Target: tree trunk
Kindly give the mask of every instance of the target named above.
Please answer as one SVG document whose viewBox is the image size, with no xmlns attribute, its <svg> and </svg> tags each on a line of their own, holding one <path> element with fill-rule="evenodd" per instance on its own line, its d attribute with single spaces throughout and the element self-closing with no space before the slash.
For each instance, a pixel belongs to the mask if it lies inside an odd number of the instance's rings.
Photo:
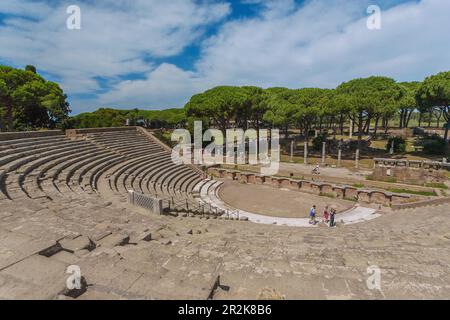
<svg viewBox="0 0 450 320">
<path fill-rule="evenodd" d="M 449 106 L 443 107 L 442 114 L 446 122 L 444 138 L 446 143 L 445 144 L 445 154 L 448 155 L 450 154 L 450 147 L 448 139 L 449 138 L 450 120 L 450 111 Z"/>
<path fill-rule="evenodd" d="M 358 126 L 358 149 L 361 149 L 361 145 L 363 130 L 363 116 L 362 112 L 359 113 Z"/>
<path fill-rule="evenodd" d="M 448 121 L 445 129 L 444 139 L 445 141 L 445 154 L 448 155 L 450 150 L 450 148 L 448 139 L 449 133 L 450 121 Z"/>
<path fill-rule="evenodd" d="M 370 116 L 367 121 L 366 134 L 368 135 L 370 134 L 370 130 L 372 117 Z"/>
<path fill-rule="evenodd" d="M 412 116 L 414 112 L 414 110 L 411 110 L 408 115 L 406 120 L 406 124 L 405 125 L 407 129 L 409 126 L 410 121 Z"/>
<path fill-rule="evenodd" d="M 371 117 L 367 118 L 366 123 L 365 123 L 363 128 L 362 131 L 362 132 L 367 133 L 370 126 L 370 118 Z"/>
<path fill-rule="evenodd" d="M 322 127 L 323 121 L 323 117 L 320 117 L 319 120 L 319 131 L 321 135 L 322 133 Z"/>
<path fill-rule="evenodd" d="M 405 111 L 403 122 L 403 127 L 406 128 L 408 127 L 407 120 L 410 113 L 409 112 L 407 108 Z"/>
<path fill-rule="evenodd" d="M 384 133 L 387 134 L 388 134 L 389 126 L 389 120 L 387 116 L 384 116 L 383 123 L 384 121 Z"/>
<path fill-rule="evenodd" d="M 399 125 L 399 129 L 402 129 L 404 125 L 404 111 L 405 113 L 404 109 L 401 109 L 400 118 Z"/>
<path fill-rule="evenodd" d="M 260 125 L 259 120 L 256 120 L 255 125 L 255 126 L 257 137 L 256 136 L 257 142 L 257 154 L 256 154 L 258 162 L 260 160 L 259 156 L 260 152 L 260 134 L 259 129 L 260 131 Z"/>
<path fill-rule="evenodd" d="M 11 106 L 7 106 L 6 109 L 5 117 L 6 121 L 6 128 L 8 132 L 12 132 L 13 130 L 13 109 Z"/>
<path fill-rule="evenodd" d="M 378 135 L 377 134 L 378 126 L 379 122 L 379 118 L 381 117 L 377 116 L 375 120 L 374 132 L 374 136 Z"/>
<path fill-rule="evenodd" d="M 340 116 L 340 130 L 342 137 L 344 134 L 344 118 L 342 113 Z"/>
</svg>

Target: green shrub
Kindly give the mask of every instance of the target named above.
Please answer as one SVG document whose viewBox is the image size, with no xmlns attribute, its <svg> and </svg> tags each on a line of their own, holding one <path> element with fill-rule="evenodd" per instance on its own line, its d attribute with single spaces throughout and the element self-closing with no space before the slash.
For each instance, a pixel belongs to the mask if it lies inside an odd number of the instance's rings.
<svg viewBox="0 0 450 320">
<path fill-rule="evenodd" d="M 405 138 L 398 136 L 394 137 L 390 137 L 387 143 L 386 147 L 386 151 L 389 152 L 390 152 L 391 147 L 393 141 L 394 143 L 394 153 L 402 153 L 406 152 L 406 142 Z"/>
<path fill-rule="evenodd" d="M 427 154 L 432 155 L 441 155 L 445 154 L 445 143 L 442 139 L 442 141 L 434 140 L 435 141 L 430 141 L 425 144 L 424 145 L 423 151 Z"/>
<path fill-rule="evenodd" d="M 327 142 L 327 135 L 325 134 L 319 134 L 318 136 L 314 138 L 312 142 L 313 146 L 313 149 L 316 151 L 322 151 L 323 143 L 323 142 Z"/>
<path fill-rule="evenodd" d="M 172 148 L 173 147 L 178 143 L 176 142 L 171 141 L 171 133 L 169 132 L 164 132 L 160 130 L 155 130 L 154 133 L 155 137 L 168 146 Z"/>
<path fill-rule="evenodd" d="M 423 148 L 424 153 L 431 155 L 444 155 L 445 153 L 445 140 L 440 136 L 436 134 L 432 135 L 423 137 L 419 143 Z"/>
</svg>

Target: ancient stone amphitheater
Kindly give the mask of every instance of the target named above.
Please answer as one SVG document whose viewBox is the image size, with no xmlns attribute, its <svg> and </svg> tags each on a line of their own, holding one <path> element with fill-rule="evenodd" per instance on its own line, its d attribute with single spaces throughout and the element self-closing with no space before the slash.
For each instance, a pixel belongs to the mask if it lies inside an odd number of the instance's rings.
<svg viewBox="0 0 450 320">
<path fill-rule="evenodd" d="M 225 208 L 212 205 L 218 201 L 216 189 L 221 183 L 207 179 L 196 167 L 172 163 L 170 151 L 150 133 L 141 128 L 110 129 L 58 131 L 27 133 L 4 133 L 0 138 L 0 188 L 0 299 L 256 299 L 260 298 L 319 299 L 450 298 L 450 205 L 445 204 L 393 212 L 387 210 L 375 213 L 377 218 L 331 228 L 306 228 L 254 223 L 232 215 Z M 129 204 L 129 190 L 161 199 L 165 215 L 151 214 L 148 209 Z M 68 290 L 69 266 L 78 266 L 82 277 L 82 290 Z M 369 266 L 378 266 L 381 271 L 381 288 L 374 289 L 367 285 Z"/>
</svg>

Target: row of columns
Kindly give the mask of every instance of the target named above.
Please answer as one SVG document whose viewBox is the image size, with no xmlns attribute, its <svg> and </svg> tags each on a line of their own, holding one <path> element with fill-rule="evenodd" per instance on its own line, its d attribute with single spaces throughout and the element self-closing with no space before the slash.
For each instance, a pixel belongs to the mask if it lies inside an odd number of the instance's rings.
<svg viewBox="0 0 450 320">
<path fill-rule="evenodd" d="M 294 162 L 294 153 L 295 145 L 294 140 L 291 141 L 290 152 L 290 162 Z M 325 165 L 326 157 L 326 142 L 323 142 L 322 153 L 322 162 L 321 160 L 322 165 Z M 307 165 L 308 163 L 308 146 L 306 142 L 304 145 L 304 164 Z M 359 169 L 359 161 L 360 153 L 359 149 L 356 150 L 355 159 L 355 167 Z M 340 148 L 338 151 L 338 161 L 337 166 L 341 167 L 342 154 L 342 150 Z M 350 125 L 349 138 L 352 139 L 353 137 L 353 120 L 350 120 Z M 318 136 L 317 129 L 315 132 L 315 137 L 317 137 Z"/>
<path fill-rule="evenodd" d="M 321 161 L 322 165 L 325 165 L 326 159 L 326 142 L 323 142 L 322 151 L 322 157 Z M 304 164 L 307 165 L 308 163 L 308 145 L 306 142 L 304 145 Z M 359 166 L 360 150 L 358 149 L 356 150 L 355 159 L 355 167 L 359 169 Z M 294 141 L 291 141 L 291 150 L 290 161 L 294 163 Z M 338 151 L 338 161 L 337 166 L 341 168 L 342 155 L 342 151 L 340 148 Z"/>
</svg>

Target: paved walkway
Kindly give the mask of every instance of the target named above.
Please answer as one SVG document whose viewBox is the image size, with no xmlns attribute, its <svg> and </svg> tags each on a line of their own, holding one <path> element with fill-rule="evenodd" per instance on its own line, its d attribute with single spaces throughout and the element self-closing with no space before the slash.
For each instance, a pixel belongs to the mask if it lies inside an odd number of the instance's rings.
<svg viewBox="0 0 450 320">
<path fill-rule="evenodd" d="M 240 217 L 246 217 L 252 222 L 264 224 L 273 224 L 285 226 L 296 227 L 317 227 L 319 224 L 311 225 L 308 218 L 291 218 L 273 217 L 260 215 L 253 213 L 246 212 L 241 210 L 236 210 Z M 336 214 L 336 221 L 346 224 L 351 224 L 358 223 L 371 220 L 381 216 L 381 214 L 376 213 L 376 210 L 371 208 L 355 207 L 348 211 L 340 214 Z M 318 216 L 318 221 L 320 218 Z"/>
</svg>

